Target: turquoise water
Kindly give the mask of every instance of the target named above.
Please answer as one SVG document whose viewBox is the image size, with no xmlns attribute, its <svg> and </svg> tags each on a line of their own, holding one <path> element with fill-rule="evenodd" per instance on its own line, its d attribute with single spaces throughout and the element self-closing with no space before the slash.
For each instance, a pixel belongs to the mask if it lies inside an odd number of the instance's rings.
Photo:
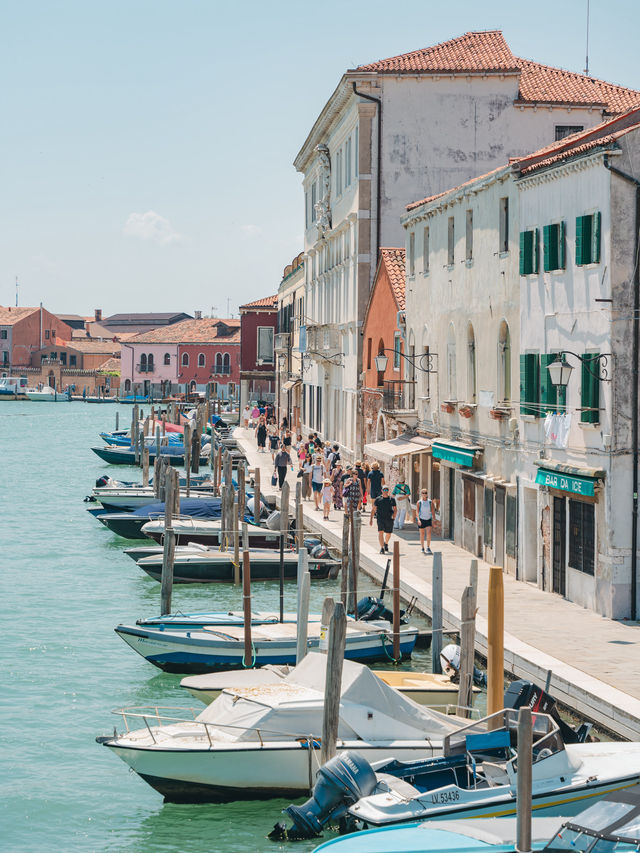
<svg viewBox="0 0 640 853">
<path fill-rule="evenodd" d="M 0 512 L 2 535 L 2 601 L 0 769 L 0 849 L 4 851 L 120 851 L 185 853 L 288 850 L 302 853 L 314 849 L 318 842 L 281 846 L 265 839 L 287 802 L 278 800 L 220 805 L 164 805 L 161 797 L 113 754 L 95 743 L 95 736 L 110 733 L 122 720 L 109 712 L 120 706 L 152 704 L 192 706 L 196 701 L 179 688 L 180 676 L 161 673 L 128 648 L 113 632 L 114 625 L 159 612 L 159 584 L 144 575 L 122 551 L 128 543 L 108 531 L 87 513 L 83 500 L 100 474 L 108 472 L 123 479 L 139 480 L 139 470 L 108 467 L 88 449 L 99 444 L 98 431 L 114 428 L 116 407 L 123 426 L 130 422 L 130 407 L 2 401 L 0 405 L 0 457 L 2 461 Z M 175 587 L 173 601 L 175 610 L 241 609 L 240 591 L 225 585 Z M 254 586 L 255 607 L 277 609 L 277 583 Z M 313 583 L 311 608 L 319 610 L 325 594 L 337 594 L 339 581 Z M 414 669 L 428 668 L 428 652 L 414 655 Z M 287 584 L 285 608 L 295 608 L 295 586 Z M 371 581 L 362 576 L 359 590 L 372 589 Z"/>
</svg>

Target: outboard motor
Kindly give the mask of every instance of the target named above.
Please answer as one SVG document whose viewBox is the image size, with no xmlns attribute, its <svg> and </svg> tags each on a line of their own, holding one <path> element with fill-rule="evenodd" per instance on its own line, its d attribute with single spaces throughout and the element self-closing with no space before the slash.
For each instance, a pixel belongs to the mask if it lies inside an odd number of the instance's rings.
<svg viewBox="0 0 640 853">
<path fill-rule="evenodd" d="M 393 614 L 391 610 L 385 606 L 384 599 L 380 597 L 370 596 L 365 596 L 357 602 L 357 619 L 364 621 L 374 621 L 383 620 L 393 623 Z M 402 624 L 406 624 L 408 620 L 405 617 L 405 611 L 400 609 L 400 620 Z"/>
<path fill-rule="evenodd" d="M 460 646 L 456 644 L 448 644 L 442 650 L 440 654 L 440 659 L 443 672 L 449 674 L 452 681 L 457 681 L 459 676 L 460 662 Z M 474 666 L 473 680 L 475 685 L 482 687 L 487 687 L 487 675 Z"/>
<path fill-rule="evenodd" d="M 348 808 L 360 799 L 373 793 L 377 783 L 376 774 L 367 760 L 357 752 L 347 751 L 332 758 L 319 769 L 311 798 L 301 806 L 291 805 L 283 811 L 293 819 L 293 825 L 288 831 L 282 823 L 276 824 L 268 837 L 273 840 L 298 840 L 316 837 L 330 820 L 336 820 L 346 815 Z"/>
<path fill-rule="evenodd" d="M 273 531 L 280 531 L 280 513 L 278 510 L 274 510 L 268 516 L 265 523 L 267 528 Z"/>
<path fill-rule="evenodd" d="M 305 538 L 303 542 L 304 546 L 310 555 L 315 547 L 322 544 L 321 540 L 316 538 Z"/>
<path fill-rule="evenodd" d="M 111 481 L 111 477 L 107 475 L 103 475 L 96 480 L 95 485 L 96 488 L 106 487 Z"/>
<path fill-rule="evenodd" d="M 321 543 L 319 543 L 312 548 L 310 555 L 315 558 L 322 559 L 328 559 L 332 556 L 326 546 Z"/>
<path fill-rule="evenodd" d="M 522 707 L 529 707 L 531 711 L 549 715 L 558 726 L 562 737 L 565 744 L 582 743 L 587 741 L 592 727 L 592 723 L 582 723 L 576 730 L 562 720 L 557 709 L 556 700 L 534 683 L 524 680 L 518 680 L 511 683 L 505 693 L 504 706 L 516 710 Z"/>
</svg>

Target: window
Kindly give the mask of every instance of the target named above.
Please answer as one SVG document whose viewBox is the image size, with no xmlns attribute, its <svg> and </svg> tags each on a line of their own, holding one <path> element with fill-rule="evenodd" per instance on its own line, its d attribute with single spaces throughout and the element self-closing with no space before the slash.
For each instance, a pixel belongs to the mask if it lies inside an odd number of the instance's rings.
<svg viewBox="0 0 640 853">
<path fill-rule="evenodd" d="M 69 367 L 73 367 L 77 366 L 77 356 L 75 355 L 70 355 L 69 358 Z"/>
<path fill-rule="evenodd" d="M 182 354 L 181 363 L 182 367 L 188 367 L 189 365 L 189 356 L 186 352 Z"/>
<path fill-rule="evenodd" d="M 367 369 L 371 369 L 372 357 L 372 338 L 367 338 Z"/>
<path fill-rule="evenodd" d="M 308 191 L 305 191 L 304 196 L 305 218 L 305 228 L 308 229 L 309 227 L 309 195 Z"/>
<path fill-rule="evenodd" d="M 204 353 L 199 353 L 198 356 L 198 367 L 205 367 L 205 357 Z"/>
<path fill-rule="evenodd" d="M 339 195 L 341 194 L 343 186 L 343 150 L 339 149 L 336 156 L 336 194 Z"/>
<path fill-rule="evenodd" d="M 322 431 L 322 387 L 317 385 L 316 390 L 316 430 Z"/>
<path fill-rule="evenodd" d="M 8 351 L 4 350 L 2 354 L 3 358 L 3 365 L 8 365 L 9 363 L 9 355 Z"/>
<path fill-rule="evenodd" d="M 539 270 L 539 229 L 537 228 L 520 232 L 520 275 L 524 275 L 537 274 Z"/>
<path fill-rule="evenodd" d="M 507 556 L 515 558 L 517 546 L 517 503 L 515 495 L 507 494 L 506 497 L 505 522 L 505 549 Z"/>
<path fill-rule="evenodd" d="M 474 330 L 470 322 L 467 328 L 467 380 L 468 382 L 467 397 L 468 402 L 475 403 L 477 394 L 476 365 L 476 350 Z"/>
<path fill-rule="evenodd" d="M 147 368 L 147 357 L 145 353 L 142 353 L 140 357 L 140 372 L 146 372 Z"/>
<path fill-rule="evenodd" d="M 355 132 L 355 145 L 354 168 L 354 174 L 356 178 L 359 176 L 359 127 L 356 127 Z"/>
<path fill-rule="evenodd" d="M 49 339 L 50 338 L 50 334 L 49 330 L 45 330 L 45 339 Z"/>
<path fill-rule="evenodd" d="M 56 361 L 58 356 L 58 353 L 54 351 L 51 351 L 49 357 L 51 361 Z"/>
<path fill-rule="evenodd" d="M 147 359 L 147 368 L 148 372 L 153 372 L 154 368 L 154 357 L 152 353 L 149 353 Z"/>
<path fill-rule="evenodd" d="M 382 387 L 384 383 L 384 371 L 377 371 L 377 383 L 378 387 Z M 384 346 L 384 341 L 380 338 L 378 345 L 378 355 L 383 355 L 385 347 Z"/>
<path fill-rule="evenodd" d="M 415 232 L 411 231 L 409 235 L 408 262 L 408 267 L 409 275 L 412 276 L 415 274 Z"/>
<path fill-rule="evenodd" d="M 510 331 L 507 323 L 503 320 L 500 326 L 498 352 L 498 394 L 499 402 L 506 402 L 511 400 L 511 354 Z"/>
<path fill-rule="evenodd" d="M 504 197 L 500 199 L 499 206 L 499 253 L 509 252 L 509 197 Z"/>
<path fill-rule="evenodd" d="M 463 508 L 464 518 L 470 521 L 475 521 L 475 481 L 469 478 L 463 477 Z"/>
<path fill-rule="evenodd" d="M 595 540 L 595 513 L 593 504 L 570 499 L 569 504 L 569 556 L 568 563 L 570 567 L 589 575 L 594 575 Z"/>
<path fill-rule="evenodd" d="M 600 388 L 599 371 L 599 362 L 597 359 L 597 352 L 593 354 L 585 354 L 582 361 L 581 392 L 581 413 L 580 418 L 582 423 L 590 423 L 594 424 L 599 423 L 599 392 Z"/>
<path fill-rule="evenodd" d="M 590 215 L 580 216 L 576 218 L 576 240 L 575 261 L 577 265 L 584 265 L 600 262 L 600 244 L 601 216 L 600 211 Z"/>
<path fill-rule="evenodd" d="M 454 216 L 448 218 L 448 265 L 450 266 L 454 264 L 455 254 L 455 231 Z"/>
<path fill-rule="evenodd" d="M 429 272 L 429 265 L 430 245 L 429 247 L 430 235 L 429 228 L 428 226 L 424 228 L 423 235 L 423 273 L 426 274 Z"/>
<path fill-rule="evenodd" d="M 448 333 L 447 352 L 447 385 L 448 399 L 452 401 L 457 400 L 456 369 L 456 355 L 455 332 L 453 324 L 450 324 Z"/>
<path fill-rule="evenodd" d="M 316 220 L 316 214 L 317 192 L 317 186 L 315 180 L 311 187 L 311 221 L 313 224 Z"/>
<path fill-rule="evenodd" d="M 401 343 L 402 339 L 400 333 L 394 333 L 394 343 L 393 364 L 394 370 L 399 370 L 401 365 Z"/>
<path fill-rule="evenodd" d="M 346 143 L 345 150 L 345 186 L 350 186 L 352 179 L 351 169 L 352 163 L 352 139 L 350 136 Z"/>
<path fill-rule="evenodd" d="M 0 337 L 1 339 L 6 340 L 8 337 L 8 331 L 5 329 L 1 330 L 0 331 Z"/>
<path fill-rule="evenodd" d="M 520 410 L 522 415 L 531 415 L 538 418 L 540 414 L 540 358 L 538 353 L 526 353 L 520 355 Z"/>
<path fill-rule="evenodd" d="M 484 545 L 487 547 L 493 547 L 493 490 L 485 487 L 484 494 Z"/>
<path fill-rule="evenodd" d="M 215 359 L 215 374 L 220 374 L 222 371 L 222 357 L 221 353 L 217 353 Z"/>
<path fill-rule="evenodd" d="M 129 393 L 131 390 L 131 380 L 127 379 L 126 379 L 124 384 L 125 392 Z"/>
<path fill-rule="evenodd" d="M 223 373 L 226 374 L 230 374 L 231 370 L 230 369 L 230 357 L 228 353 L 225 353 L 223 357 Z"/>
<path fill-rule="evenodd" d="M 257 359 L 259 363 L 273 363 L 273 327 L 269 326 L 270 327 L 258 327 L 257 334 Z"/>
<path fill-rule="evenodd" d="M 584 130 L 584 126 L 572 125 L 574 126 L 566 125 L 556 125 L 555 128 L 555 141 L 558 141 L 572 134 L 580 132 Z"/>
<path fill-rule="evenodd" d="M 473 257 L 473 211 L 469 208 L 466 212 L 466 254 L 465 256 L 467 261 L 471 261 Z"/>
<path fill-rule="evenodd" d="M 165 353 L 164 356 L 164 365 L 170 365 L 170 353 Z"/>
<path fill-rule="evenodd" d="M 543 265 L 544 271 L 551 271 L 565 268 L 565 235 L 566 229 L 564 220 L 563 222 L 550 224 L 543 227 Z"/>
<path fill-rule="evenodd" d="M 61 364 L 66 366 L 67 360 L 67 353 L 65 352 L 61 352 L 60 355 L 60 362 Z"/>
</svg>

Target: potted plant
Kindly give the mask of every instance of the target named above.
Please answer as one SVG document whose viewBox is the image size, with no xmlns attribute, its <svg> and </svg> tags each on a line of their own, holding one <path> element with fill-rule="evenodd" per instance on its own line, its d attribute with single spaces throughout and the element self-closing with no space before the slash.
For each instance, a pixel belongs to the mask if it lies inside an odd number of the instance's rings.
<svg viewBox="0 0 640 853">
<path fill-rule="evenodd" d="M 452 401 L 446 401 L 441 404 L 441 411 L 451 414 L 454 412 L 456 403 Z"/>
<path fill-rule="evenodd" d="M 466 418 L 471 418 L 475 413 L 476 408 L 475 404 L 470 404 L 466 403 L 461 405 L 458 410 L 460 415 Z"/>
<path fill-rule="evenodd" d="M 489 414 L 491 418 L 495 420 L 499 420 L 506 419 L 510 414 L 511 409 L 503 406 L 497 405 L 490 409 Z"/>
</svg>

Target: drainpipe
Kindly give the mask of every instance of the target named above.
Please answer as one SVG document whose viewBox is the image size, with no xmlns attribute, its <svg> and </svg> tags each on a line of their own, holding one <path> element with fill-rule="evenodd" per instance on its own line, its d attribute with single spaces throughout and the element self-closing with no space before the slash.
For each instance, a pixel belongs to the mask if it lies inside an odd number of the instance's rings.
<svg viewBox="0 0 640 853">
<path fill-rule="evenodd" d="M 376 231 L 376 242 L 374 260 L 374 270 L 377 265 L 381 238 L 381 162 L 382 140 L 382 104 L 380 99 L 364 93 L 357 90 L 355 81 L 352 84 L 354 94 L 377 104 L 377 166 L 376 189 L 376 212 L 377 216 Z"/>
<path fill-rule="evenodd" d="M 637 593 L 637 550 L 638 528 L 638 464 L 639 460 L 638 437 L 638 404 L 639 392 L 638 385 L 640 338 L 640 272 L 639 268 L 640 254 L 640 181 L 613 166 L 609 163 L 608 154 L 605 153 L 603 164 L 608 170 L 635 186 L 635 235 L 633 280 L 634 294 L 632 350 L 632 362 L 634 379 L 632 383 L 632 447 L 633 459 L 632 514 L 631 569 L 631 619 L 636 621 L 637 615 L 636 597 Z"/>
<path fill-rule="evenodd" d="M 43 305 L 41 301 L 40 306 L 40 333 L 39 337 L 40 339 L 40 343 L 39 347 L 41 351 L 43 344 Z"/>
</svg>

